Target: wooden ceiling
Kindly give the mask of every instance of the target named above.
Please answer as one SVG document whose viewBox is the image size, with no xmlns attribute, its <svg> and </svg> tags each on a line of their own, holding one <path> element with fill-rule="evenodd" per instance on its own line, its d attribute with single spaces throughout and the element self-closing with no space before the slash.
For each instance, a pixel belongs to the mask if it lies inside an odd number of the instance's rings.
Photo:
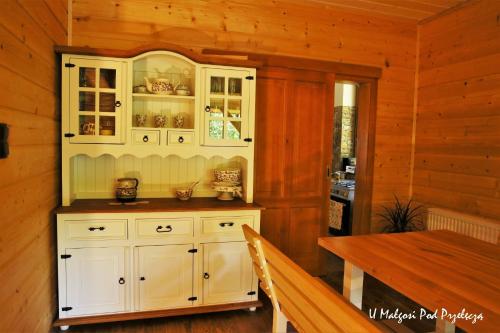
<svg viewBox="0 0 500 333">
<path fill-rule="evenodd" d="M 310 1 L 334 6 L 371 12 L 375 14 L 380 14 L 420 21 L 438 14 L 451 8 L 469 1 L 470 0 L 310 0 Z"/>
</svg>

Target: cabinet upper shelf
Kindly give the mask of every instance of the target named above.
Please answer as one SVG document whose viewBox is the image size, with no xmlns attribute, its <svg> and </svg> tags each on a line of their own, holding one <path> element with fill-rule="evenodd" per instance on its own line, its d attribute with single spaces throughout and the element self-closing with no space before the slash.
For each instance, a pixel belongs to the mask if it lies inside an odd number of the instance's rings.
<svg viewBox="0 0 500 333">
<path fill-rule="evenodd" d="M 186 100 L 195 100 L 195 96 L 193 95 L 188 96 L 178 95 L 155 94 L 145 93 L 134 93 L 133 92 L 132 97 L 137 98 L 152 98 L 159 99 Z"/>
</svg>

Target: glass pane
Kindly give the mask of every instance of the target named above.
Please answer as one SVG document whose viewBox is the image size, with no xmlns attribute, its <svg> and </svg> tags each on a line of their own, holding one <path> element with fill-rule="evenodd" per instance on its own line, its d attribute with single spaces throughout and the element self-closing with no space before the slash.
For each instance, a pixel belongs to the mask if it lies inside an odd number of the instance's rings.
<svg viewBox="0 0 500 333">
<path fill-rule="evenodd" d="M 82 87 L 95 87 L 96 73 L 96 72 L 95 68 L 91 68 L 81 67 L 79 69 L 79 86 Z"/>
<path fill-rule="evenodd" d="M 99 118 L 100 126 L 99 135 L 108 136 L 114 136 L 115 134 L 115 117 L 113 116 L 100 116 Z"/>
<path fill-rule="evenodd" d="M 241 100 L 230 100 L 232 99 L 228 100 L 228 105 L 227 116 L 233 118 L 241 118 Z"/>
<path fill-rule="evenodd" d="M 99 96 L 99 111 L 102 112 L 115 112 L 115 94 L 113 93 L 100 93 Z"/>
<path fill-rule="evenodd" d="M 224 99 L 210 99 L 210 117 L 223 117 L 224 115 Z"/>
<path fill-rule="evenodd" d="M 211 77 L 210 89 L 210 93 L 213 94 L 224 94 L 225 90 L 225 78 L 223 77 Z"/>
<path fill-rule="evenodd" d="M 241 122 L 239 121 L 228 121 L 227 124 L 227 135 L 228 139 L 239 140 L 241 139 Z"/>
<path fill-rule="evenodd" d="M 93 92 L 79 92 L 79 110 L 82 111 L 95 111 L 95 93 Z"/>
<path fill-rule="evenodd" d="M 79 135 L 94 135 L 95 133 L 95 117 L 93 116 L 79 116 Z"/>
<path fill-rule="evenodd" d="M 221 120 L 210 120 L 209 123 L 209 137 L 211 138 L 218 139 L 222 139 L 223 137 L 223 130 L 224 122 Z"/>
<path fill-rule="evenodd" d="M 229 78 L 228 83 L 228 94 L 234 96 L 241 96 L 242 86 L 242 79 L 240 78 Z"/>
<path fill-rule="evenodd" d="M 116 79 L 116 70 L 114 69 L 105 69 L 101 68 L 100 71 L 100 78 L 99 87 L 102 88 L 113 88 L 113 89 L 117 86 L 115 85 Z"/>
</svg>

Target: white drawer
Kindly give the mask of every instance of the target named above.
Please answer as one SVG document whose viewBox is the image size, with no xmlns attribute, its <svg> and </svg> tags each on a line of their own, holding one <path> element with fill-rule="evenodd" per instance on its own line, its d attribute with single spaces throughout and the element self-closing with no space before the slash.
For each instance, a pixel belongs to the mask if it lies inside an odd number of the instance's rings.
<svg viewBox="0 0 500 333">
<path fill-rule="evenodd" d="M 140 219 L 136 220 L 136 226 L 137 238 L 159 238 L 166 237 L 174 235 L 179 236 L 193 236 L 193 218 L 173 218 L 171 219 Z"/>
<path fill-rule="evenodd" d="M 240 216 L 236 217 L 219 217 L 203 218 L 201 219 L 202 227 L 202 233 L 208 235 L 231 235 L 240 237 L 243 237 L 242 225 L 246 224 L 253 228 L 253 216 Z"/>
<path fill-rule="evenodd" d="M 160 131 L 152 130 L 133 130 L 132 133 L 132 143 L 136 145 L 159 145 L 160 139 Z"/>
<path fill-rule="evenodd" d="M 168 145 L 192 145 L 194 142 L 194 132 L 184 131 L 168 131 L 167 138 Z"/>
<path fill-rule="evenodd" d="M 85 220 L 65 221 L 67 239 L 72 240 L 94 240 L 98 239 L 109 240 L 127 240 L 127 220 L 99 220 Z"/>
</svg>

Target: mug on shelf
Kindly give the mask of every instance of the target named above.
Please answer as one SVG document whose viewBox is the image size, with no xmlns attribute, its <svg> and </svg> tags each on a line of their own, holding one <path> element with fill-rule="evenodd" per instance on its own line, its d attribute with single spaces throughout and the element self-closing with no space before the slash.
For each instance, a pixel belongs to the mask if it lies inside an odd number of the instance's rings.
<svg viewBox="0 0 500 333">
<path fill-rule="evenodd" d="M 165 126 L 167 122 L 167 118 L 165 115 L 157 114 L 154 118 L 154 126 L 157 128 L 165 127 Z"/>
<path fill-rule="evenodd" d="M 175 116 L 174 121 L 175 121 L 174 126 L 177 128 L 183 128 L 184 126 L 184 116 L 180 114 L 179 114 Z"/>
<path fill-rule="evenodd" d="M 147 117 L 147 115 L 145 114 L 136 114 L 136 126 L 139 127 L 144 127 L 146 123 Z"/>
</svg>

